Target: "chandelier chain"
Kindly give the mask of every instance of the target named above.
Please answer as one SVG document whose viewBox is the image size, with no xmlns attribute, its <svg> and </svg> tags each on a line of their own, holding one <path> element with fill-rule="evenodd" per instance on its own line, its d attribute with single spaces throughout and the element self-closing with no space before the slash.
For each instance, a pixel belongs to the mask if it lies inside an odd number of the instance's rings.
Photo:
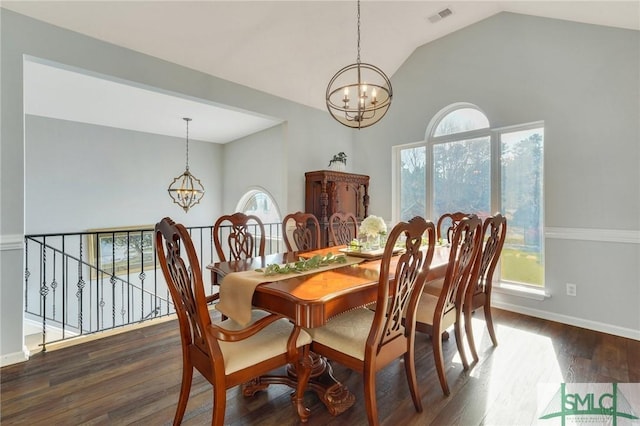
<svg viewBox="0 0 640 426">
<path fill-rule="evenodd" d="M 357 3 L 357 64 L 361 63 L 360 48 L 360 26 L 361 22 L 360 15 L 360 0 L 358 0 Z"/>
<path fill-rule="evenodd" d="M 183 118 L 186 122 L 186 171 L 189 171 L 189 122 L 192 119 L 188 118 Z"/>
</svg>

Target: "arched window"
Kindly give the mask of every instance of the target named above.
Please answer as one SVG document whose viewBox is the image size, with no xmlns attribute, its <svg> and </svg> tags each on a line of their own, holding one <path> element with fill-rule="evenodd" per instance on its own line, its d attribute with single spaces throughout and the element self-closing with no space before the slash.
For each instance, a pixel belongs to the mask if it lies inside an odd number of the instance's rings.
<svg viewBox="0 0 640 426">
<path fill-rule="evenodd" d="M 283 244 L 281 226 L 282 217 L 281 217 L 278 206 L 272 196 L 263 188 L 257 187 L 249 190 L 241 197 L 235 210 L 250 215 L 254 215 L 260 218 L 264 225 L 266 242 L 265 252 L 268 254 L 278 252 L 283 250 Z"/>
<path fill-rule="evenodd" d="M 277 223 L 281 222 L 281 218 L 278 207 L 274 200 L 268 192 L 261 188 L 254 188 L 245 193 L 240 199 L 237 205 L 236 211 L 258 216 L 264 224 L 271 223 Z"/>
<path fill-rule="evenodd" d="M 449 108 L 440 112 L 436 117 L 440 116 L 433 132 L 434 137 L 454 134 L 469 131 L 485 129 L 489 128 L 489 122 L 485 114 L 474 107 L 468 106 L 464 106 L 455 109 L 449 112 Z"/>
<path fill-rule="evenodd" d="M 432 130 L 427 137 L 427 145 L 431 148 L 432 162 L 430 186 L 432 196 L 429 210 L 435 219 L 444 213 L 457 211 L 474 212 L 483 218 L 491 214 L 491 131 L 489 121 L 484 113 L 474 106 L 467 104 L 457 104 L 440 111 L 432 121 Z"/>
<path fill-rule="evenodd" d="M 434 116 L 427 127 L 424 141 L 394 147 L 394 220 L 407 220 L 416 215 L 423 216 L 435 222 L 443 213 L 460 211 L 474 213 L 483 218 L 499 211 L 506 216 L 509 224 L 499 275 L 495 279 L 544 287 L 543 230 L 543 157 L 544 123 L 537 122 L 500 128 L 491 128 L 489 119 L 479 107 L 466 103 L 456 103 L 443 109 Z"/>
</svg>

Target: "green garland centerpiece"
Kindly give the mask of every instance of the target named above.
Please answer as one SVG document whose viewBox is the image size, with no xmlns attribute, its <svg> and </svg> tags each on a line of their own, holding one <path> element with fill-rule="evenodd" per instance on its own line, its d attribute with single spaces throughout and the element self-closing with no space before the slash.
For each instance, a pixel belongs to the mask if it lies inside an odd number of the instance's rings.
<svg viewBox="0 0 640 426">
<path fill-rule="evenodd" d="M 263 272 L 265 276 L 280 274 L 297 273 L 301 273 L 316 269 L 336 263 L 343 264 L 347 262 L 347 259 L 345 255 L 335 255 L 331 252 L 323 256 L 319 254 L 307 259 L 300 257 L 298 261 L 281 265 L 279 264 L 270 264 L 263 268 L 255 269 L 256 272 Z"/>
</svg>

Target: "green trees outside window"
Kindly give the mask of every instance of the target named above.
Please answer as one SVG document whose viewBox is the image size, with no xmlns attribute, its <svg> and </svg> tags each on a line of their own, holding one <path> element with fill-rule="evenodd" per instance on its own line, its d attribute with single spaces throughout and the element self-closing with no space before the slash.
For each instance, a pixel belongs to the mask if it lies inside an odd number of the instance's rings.
<svg viewBox="0 0 640 426">
<path fill-rule="evenodd" d="M 500 129 L 491 129 L 487 118 L 477 107 L 465 104 L 446 108 L 432 120 L 426 141 L 413 144 L 395 147 L 395 159 L 399 172 L 395 190 L 397 194 L 396 218 L 405 221 L 418 214 L 435 221 L 442 213 L 460 211 L 474 213 L 483 218 L 495 212 L 501 212 L 508 218 L 508 232 L 501 260 L 501 266 L 495 279 L 544 287 L 543 227 L 543 154 L 544 128 L 543 123 L 535 123 Z"/>
</svg>

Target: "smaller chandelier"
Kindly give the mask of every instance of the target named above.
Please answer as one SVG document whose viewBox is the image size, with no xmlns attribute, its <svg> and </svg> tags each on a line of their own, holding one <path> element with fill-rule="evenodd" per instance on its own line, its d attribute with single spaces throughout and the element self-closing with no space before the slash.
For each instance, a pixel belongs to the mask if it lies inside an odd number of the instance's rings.
<svg viewBox="0 0 640 426">
<path fill-rule="evenodd" d="M 390 106 L 392 98 L 392 89 L 390 80 L 379 68 L 371 64 L 361 63 L 360 56 L 360 1 L 358 0 L 357 5 L 357 62 L 347 66 L 338 71 L 329 82 L 326 92 L 326 104 L 331 115 L 343 125 L 353 128 L 365 128 L 378 122 L 386 113 Z"/>
<path fill-rule="evenodd" d="M 173 201 L 181 207 L 182 207 L 186 213 L 192 207 L 199 203 L 205 193 L 204 188 L 199 179 L 192 175 L 189 170 L 189 138 L 188 129 L 191 118 L 183 118 L 186 122 L 186 168 L 183 174 L 173 179 L 173 180 L 168 189 L 169 194 Z"/>
</svg>

